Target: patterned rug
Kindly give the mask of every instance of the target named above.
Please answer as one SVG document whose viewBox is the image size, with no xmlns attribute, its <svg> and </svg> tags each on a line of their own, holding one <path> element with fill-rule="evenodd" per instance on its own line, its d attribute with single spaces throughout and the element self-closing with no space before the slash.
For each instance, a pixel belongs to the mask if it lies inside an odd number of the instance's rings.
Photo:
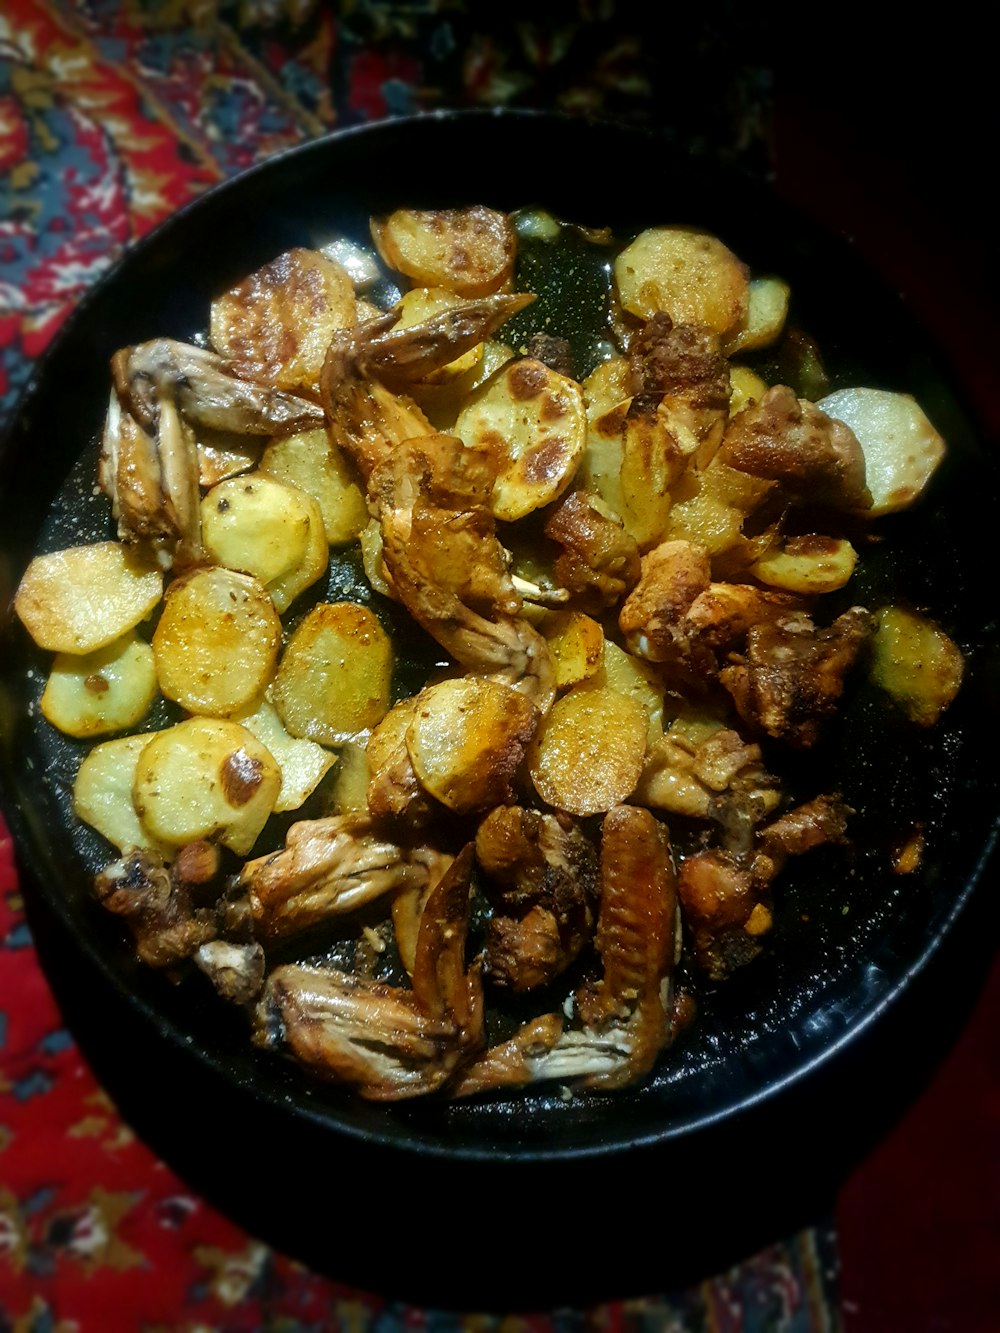
<svg viewBox="0 0 1000 1333">
<path fill-rule="evenodd" d="M 550 5 L 545 25 L 508 18 L 484 22 L 479 7 L 448 0 L 320 5 L 307 0 L 149 0 L 5 0 L 0 18 L 0 422 L 8 417 L 36 358 L 80 296 L 134 240 L 206 187 L 283 149 L 341 125 L 445 105 L 527 105 L 669 123 L 691 140 L 751 166 L 766 167 L 769 73 L 752 59 L 753 24 L 733 6 L 671 20 L 674 48 L 698 52 L 700 61 L 675 61 L 669 79 L 657 78 L 663 51 L 627 6 L 610 0 Z M 0 1333 L 168 1333 L 396 1329 L 557 1330 L 695 1330 L 716 1333 L 803 1333 L 837 1328 L 835 1239 L 827 1227 L 805 1232 L 694 1288 L 591 1308 L 525 1315 L 449 1314 L 394 1304 L 312 1273 L 248 1236 L 186 1189 L 131 1133 L 90 1073 L 66 1031 L 39 968 L 23 916 L 9 838 L 0 822 Z"/>
</svg>

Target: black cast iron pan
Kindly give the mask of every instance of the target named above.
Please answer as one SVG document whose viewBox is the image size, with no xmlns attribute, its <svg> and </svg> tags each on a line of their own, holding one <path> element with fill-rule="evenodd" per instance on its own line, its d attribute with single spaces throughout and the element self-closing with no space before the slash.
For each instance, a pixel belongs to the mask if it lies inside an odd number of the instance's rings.
<svg viewBox="0 0 1000 1333">
<path fill-rule="evenodd" d="M 253 1231 L 347 1281 L 449 1305 L 573 1301 L 658 1284 L 723 1262 L 805 1216 L 924 1075 L 988 955 L 989 907 L 978 890 L 997 837 L 998 644 L 994 602 L 985 603 L 977 577 L 998 494 L 996 464 L 954 398 L 927 342 L 848 248 L 782 208 L 768 189 L 645 132 L 533 114 L 454 113 L 379 124 L 310 143 L 210 192 L 133 249 L 82 305 L 35 371 L 0 456 L 0 546 L 2 783 L 39 951 L 70 1025 L 122 1110 L 172 1165 Z M 851 846 L 805 857 L 779 881 L 777 924 L 765 955 L 724 987 L 702 989 L 698 1022 L 645 1085 L 611 1097 L 563 1098 L 553 1089 L 486 1102 L 367 1105 L 251 1048 L 241 1018 L 226 1011 L 198 978 L 177 986 L 137 965 L 117 925 L 91 902 L 86 883 L 108 851 L 73 819 L 68 798 L 80 753 L 37 718 L 44 663 L 8 610 L 20 575 L 33 553 L 109 535 L 106 501 L 92 494 L 96 442 L 107 397 L 109 355 L 120 346 L 163 334 L 187 338 L 204 326 L 211 296 L 289 246 L 321 244 L 337 234 L 365 240 L 369 215 L 401 205 L 446 206 L 475 201 L 506 209 L 529 205 L 626 235 L 653 223 L 693 224 L 716 233 L 757 272 L 778 272 L 793 286 L 793 319 L 821 346 L 833 388 L 861 383 L 914 393 L 950 444 L 947 461 L 915 509 L 879 523 L 885 539 L 869 553 L 850 593 L 853 601 L 901 600 L 935 617 L 967 652 L 968 674 L 959 698 L 933 733 L 917 732 L 863 684 L 799 777 L 805 789 L 840 789 L 855 810 Z M 890 847 L 917 823 L 925 830 L 926 852 L 918 873 L 891 875 Z M 663 1226 L 662 1248 L 629 1242 L 651 1201 Z M 580 1263 L 599 1241 L 604 1263 Z"/>
</svg>

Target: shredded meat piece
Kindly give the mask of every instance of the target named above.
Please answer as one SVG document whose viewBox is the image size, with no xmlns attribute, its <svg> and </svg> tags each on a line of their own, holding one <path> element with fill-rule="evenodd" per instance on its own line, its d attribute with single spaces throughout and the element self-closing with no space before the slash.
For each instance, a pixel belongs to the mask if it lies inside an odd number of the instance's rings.
<svg viewBox="0 0 1000 1333">
<path fill-rule="evenodd" d="M 569 344 L 568 340 L 541 332 L 535 332 L 528 340 L 526 352 L 527 357 L 537 360 L 556 372 L 569 378 L 573 378 L 573 370 Z"/>
<path fill-rule="evenodd" d="M 571 593 L 575 602 L 583 609 L 597 612 L 616 603 L 639 580 L 641 568 L 637 544 L 619 523 L 600 513 L 581 492 L 573 492 L 554 509 L 545 526 L 545 535 L 564 548 L 554 563 L 558 582 Z"/>
<path fill-rule="evenodd" d="M 871 615 L 863 608 L 855 607 L 842 614 L 829 628 L 818 629 L 804 613 L 772 623 L 753 626 L 748 634 L 745 658 L 723 669 L 718 677 L 732 696 L 741 718 L 770 735 L 803 749 L 816 743 L 823 720 L 832 714 L 843 691 L 845 677 L 872 631 Z"/>
<path fill-rule="evenodd" d="M 592 934 L 598 895 L 598 861 L 596 852 L 575 822 L 565 814 L 544 814 L 515 806 L 496 807 L 481 823 L 476 836 L 476 855 L 485 875 L 484 892 L 495 908 L 487 929 L 485 973 L 493 983 L 519 993 L 552 981 L 575 959 Z"/>
<path fill-rule="evenodd" d="M 742 472 L 780 482 L 788 494 L 801 502 L 854 510 L 871 508 L 872 498 L 866 484 L 864 454 L 852 430 L 843 423 L 831 418 L 805 399 L 798 399 L 789 387 L 777 384 L 765 392 L 759 401 L 740 412 L 728 426 L 718 455 L 719 461 Z"/>
</svg>

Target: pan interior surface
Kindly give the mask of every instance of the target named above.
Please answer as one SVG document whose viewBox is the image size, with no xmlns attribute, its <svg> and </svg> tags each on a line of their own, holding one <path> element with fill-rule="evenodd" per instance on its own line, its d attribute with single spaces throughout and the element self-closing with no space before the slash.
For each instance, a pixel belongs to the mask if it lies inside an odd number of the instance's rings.
<svg viewBox="0 0 1000 1333">
<path fill-rule="evenodd" d="M 849 849 L 825 848 L 790 868 L 779 883 L 775 929 L 765 954 L 723 986 L 700 988 L 698 1018 L 644 1085 L 611 1096 L 567 1095 L 558 1086 L 475 1102 L 371 1106 L 250 1048 L 243 1019 L 217 1004 L 200 977 L 176 985 L 138 966 L 117 925 L 93 903 L 87 883 L 107 851 L 72 815 L 71 787 L 82 749 L 40 723 L 36 707 L 47 666 L 10 615 L 3 623 L 0 692 L 4 802 L 18 845 L 33 917 L 74 940 L 81 977 L 96 976 L 145 1033 L 233 1090 L 246 1109 L 374 1147 L 464 1161 L 551 1161 L 607 1156 L 642 1145 L 669 1144 L 738 1116 L 827 1061 L 896 1001 L 948 932 L 983 872 L 997 832 L 997 781 L 990 757 L 997 735 L 997 626 L 974 595 L 976 565 L 996 496 L 996 472 L 918 330 L 847 248 L 789 214 L 762 183 L 726 172 L 654 135 L 552 117 L 455 113 L 384 124 L 331 136 L 280 157 L 208 194 L 138 245 L 93 292 L 37 369 L 0 457 L 0 604 L 7 605 L 32 554 L 109 536 L 107 502 L 93 491 L 96 448 L 108 392 L 108 358 L 118 347 L 162 335 L 187 339 L 204 327 L 211 297 L 291 246 L 317 247 L 341 235 L 365 244 L 370 216 L 401 206 L 440 207 L 479 203 L 506 210 L 529 206 L 625 237 L 656 223 L 697 226 L 717 235 L 757 273 L 778 273 L 792 285 L 794 319 L 822 348 L 832 388 L 862 384 L 914 393 L 948 441 L 949 455 L 930 492 L 913 510 L 886 520 L 850 591 L 851 603 L 902 601 L 938 619 L 967 654 L 967 679 L 956 702 L 932 733 L 904 724 L 873 689 L 859 688 L 828 738 L 794 775 L 803 792 L 838 790 L 854 810 Z M 926 847 L 916 874 L 892 875 L 891 849 L 916 826 Z M 331 585 L 341 597 L 357 586 L 357 568 L 347 558 L 332 565 Z M 593 180 L 616 178 L 617 191 L 592 191 Z"/>
</svg>

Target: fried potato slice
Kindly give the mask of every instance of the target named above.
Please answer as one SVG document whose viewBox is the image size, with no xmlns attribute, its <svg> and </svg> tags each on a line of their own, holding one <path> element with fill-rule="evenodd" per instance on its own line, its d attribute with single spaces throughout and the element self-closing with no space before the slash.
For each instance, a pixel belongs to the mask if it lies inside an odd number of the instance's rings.
<svg viewBox="0 0 1000 1333">
<path fill-rule="evenodd" d="M 292 737 L 285 729 L 276 710 L 268 701 L 264 700 L 253 713 L 239 717 L 238 721 L 264 745 L 278 764 L 281 774 L 281 787 L 273 809 L 278 813 L 299 809 L 337 761 L 336 756 L 313 742 Z"/>
<path fill-rule="evenodd" d="M 339 545 L 355 540 L 369 520 L 366 500 L 351 463 L 333 442 L 327 430 L 319 429 L 273 439 L 264 452 L 260 471 L 311 496 L 320 506 L 327 540 L 330 545 Z"/>
<path fill-rule="evenodd" d="M 767 390 L 768 385 L 759 375 L 747 366 L 732 364 L 730 370 L 731 393 L 729 415 L 730 420 L 753 402 L 758 402 Z"/>
<path fill-rule="evenodd" d="M 176 848 L 201 838 L 217 841 L 241 856 L 248 854 L 274 807 L 282 784 L 280 768 L 268 749 L 245 727 L 233 721 L 195 716 L 157 734 L 142 748 L 135 770 L 131 797 L 141 822 L 154 838 Z"/>
<path fill-rule="evenodd" d="M 162 693 L 192 713 L 225 717 L 245 710 L 260 696 L 273 675 L 281 637 L 281 623 L 270 596 L 255 577 L 220 567 L 201 568 L 175 581 L 168 587 L 164 609 L 152 640 L 157 676 Z"/>
<path fill-rule="evenodd" d="M 269 695 L 290 735 L 328 745 L 336 745 L 373 728 L 388 710 L 392 659 L 391 644 L 375 615 L 364 607 L 348 602 L 332 604 L 322 603 L 313 608 L 299 625 L 288 642 Z"/>
<path fill-rule="evenodd" d="M 318 581 L 326 571 L 329 563 L 329 547 L 319 505 L 312 497 L 300 492 L 299 497 L 307 512 L 309 521 L 305 552 L 300 563 L 279 578 L 266 585 L 278 612 L 283 613 L 301 593 Z"/>
<path fill-rule="evenodd" d="M 496 464 L 497 476 L 491 498 L 491 511 L 500 520 L 514 521 L 552 502 L 563 493 L 577 471 L 587 440 L 587 426 L 581 385 L 532 358 L 523 358 L 508 364 L 470 400 L 459 416 L 454 431 L 469 448 L 484 447 Z"/>
<path fill-rule="evenodd" d="M 628 799 L 641 775 L 649 725 L 646 711 L 638 700 L 611 688 L 592 687 L 589 682 L 572 689 L 554 704 L 535 743 L 530 761 L 530 775 L 540 798 L 555 807 L 580 816 L 605 812 Z"/>
<path fill-rule="evenodd" d="M 216 485 L 201 501 L 202 539 L 206 552 L 214 563 L 252 575 L 265 584 L 281 577 L 304 560 L 309 532 L 309 512 L 300 493 L 270 476 L 251 474 L 231 478 Z"/>
<path fill-rule="evenodd" d="M 124 854 L 136 848 L 167 860 L 172 850 L 167 844 L 159 841 L 143 826 L 133 804 L 132 789 L 139 757 L 146 746 L 158 733 L 145 733 L 110 740 L 94 746 L 83 759 L 73 787 L 73 810 L 80 819 L 92 827 Z"/>
<path fill-rule="evenodd" d="M 695 474 L 687 473 L 677 486 L 665 533 L 666 540 L 687 540 L 704 546 L 711 556 L 716 556 L 748 544 L 742 533 L 743 522 L 766 498 L 778 483 L 739 472 L 715 459 L 710 466 Z"/>
<path fill-rule="evenodd" d="M 162 595 L 162 574 L 116 540 L 74 547 L 34 557 L 26 570 L 15 596 L 14 609 L 38 647 L 59 653 L 86 654 L 105 647 L 135 627 L 153 610 Z"/>
<path fill-rule="evenodd" d="M 849 582 L 857 562 L 857 552 L 847 539 L 809 534 L 787 539 L 782 545 L 767 552 L 750 566 L 749 572 L 762 583 L 787 591 L 805 594 L 820 594 L 839 590 Z"/>
<path fill-rule="evenodd" d="M 636 701 L 643 707 L 648 719 L 648 739 L 651 743 L 662 734 L 665 694 L 663 683 L 655 667 L 621 648 L 605 638 L 600 668 L 588 683 L 598 688 L 609 688 Z"/>
<path fill-rule="evenodd" d="M 121 731 L 137 725 L 149 709 L 158 690 L 153 652 L 149 644 L 131 634 L 89 655 L 57 654 L 40 702 L 41 712 L 48 721 L 66 734 L 81 738 Z"/>
<path fill-rule="evenodd" d="M 958 692 L 964 672 L 964 662 L 961 652 L 946 633 L 930 620 L 895 606 L 889 606 L 878 612 L 872 647 L 872 679 L 896 700 L 911 721 L 925 727 L 933 725 Z"/>
<path fill-rule="evenodd" d="M 790 286 L 780 279 L 771 275 L 750 280 L 748 291 L 747 311 L 744 321 L 726 340 L 725 351 L 727 355 L 764 347 L 775 341 L 780 335 L 787 317 L 790 297 Z"/>
<path fill-rule="evenodd" d="M 437 210 L 398 210 L 384 219 L 371 219 L 371 233 L 379 254 L 389 266 L 423 286 L 446 288 L 465 298 L 475 298 L 498 292 L 511 276 L 516 255 L 515 233 L 506 215 L 479 205 L 459 209 Z"/>
<path fill-rule="evenodd" d="M 646 320 L 660 310 L 668 314 L 675 324 L 704 324 L 722 337 L 733 332 L 746 322 L 749 300 L 749 270 L 717 237 L 683 228 L 661 227 L 644 231 L 615 259 L 614 274 L 622 307 L 630 313 Z"/>
<path fill-rule="evenodd" d="M 574 685 L 594 675 L 600 670 L 605 643 L 603 629 L 599 623 L 583 613 L 569 611 L 552 613 L 541 622 L 540 629 L 548 644 L 554 668 L 557 688 Z"/>
<path fill-rule="evenodd" d="M 873 517 L 906 508 L 923 492 L 944 456 L 946 444 L 912 395 L 868 388 L 842 389 L 823 398 L 815 405 L 828 416 L 844 423 L 853 431 L 865 457 L 865 480 L 872 497 L 872 504 L 865 515 Z"/>
<path fill-rule="evenodd" d="M 213 347 L 250 378 L 264 380 L 286 390 L 315 387 L 334 331 L 353 325 L 356 319 L 355 289 L 345 269 L 318 251 L 295 247 L 276 258 L 212 301 L 209 333 Z"/>
<path fill-rule="evenodd" d="M 424 690 L 417 698 L 413 718 L 406 732 L 406 746 L 420 785 L 450 809 L 460 814 L 487 808 L 512 799 L 511 784 L 538 725 L 539 713 L 526 696 L 503 684 L 472 676 L 447 680 Z"/>
</svg>

